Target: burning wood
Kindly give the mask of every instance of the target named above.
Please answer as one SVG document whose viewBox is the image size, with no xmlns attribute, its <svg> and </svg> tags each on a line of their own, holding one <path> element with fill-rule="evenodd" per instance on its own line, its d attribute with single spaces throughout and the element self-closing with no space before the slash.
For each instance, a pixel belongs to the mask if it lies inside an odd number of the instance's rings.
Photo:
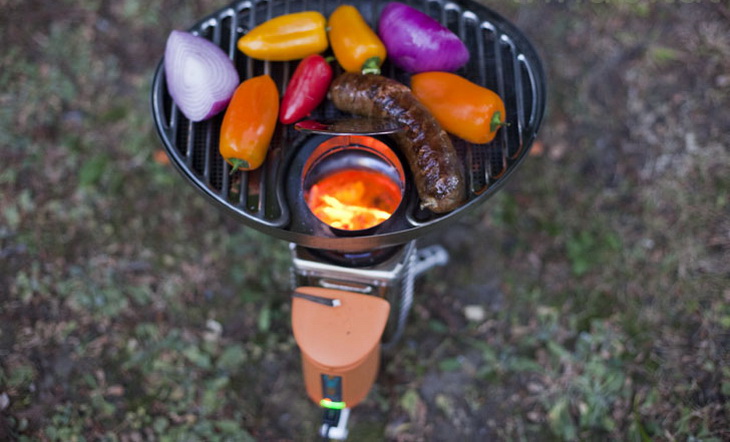
<svg viewBox="0 0 730 442">
<path fill-rule="evenodd" d="M 388 177 L 380 173 L 369 170 L 349 169 L 330 174 L 319 181 L 312 186 L 307 196 L 307 203 L 315 216 L 325 223 L 335 228 L 346 230 L 363 230 L 377 225 L 388 219 L 397 208 L 402 200 L 401 188 Z"/>
</svg>

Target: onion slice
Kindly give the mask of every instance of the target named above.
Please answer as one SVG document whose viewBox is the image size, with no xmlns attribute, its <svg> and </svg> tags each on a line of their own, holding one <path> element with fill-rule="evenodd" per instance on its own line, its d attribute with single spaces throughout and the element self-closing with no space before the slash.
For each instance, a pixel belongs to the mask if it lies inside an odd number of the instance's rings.
<svg viewBox="0 0 730 442">
<path fill-rule="evenodd" d="M 201 37 L 182 31 L 173 30 L 168 37 L 164 57 L 164 68 L 168 91 L 177 106 L 188 119 L 195 122 L 202 121 L 211 117 L 225 109 L 240 81 L 240 77 L 231 60 L 220 47 Z"/>
<path fill-rule="evenodd" d="M 378 27 L 378 33 L 386 47 L 389 57 L 394 64 L 407 72 L 414 73 L 430 71 L 456 71 L 467 63 L 470 57 L 468 49 L 456 34 L 436 20 L 423 12 L 401 2 L 391 2 L 386 5 L 380 16 Z"/>
</svg>

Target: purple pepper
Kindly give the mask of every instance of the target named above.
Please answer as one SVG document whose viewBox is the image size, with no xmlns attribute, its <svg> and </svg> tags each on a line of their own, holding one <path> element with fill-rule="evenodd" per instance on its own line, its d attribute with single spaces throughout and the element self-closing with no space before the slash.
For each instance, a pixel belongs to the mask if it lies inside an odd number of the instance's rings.
<svg viewBox="0 0 730 442">
<path fill-rule="evenodd" d="M 414 73 L 430 71 L 455 71 L 465 65 L 469 59 L 469 50 L 456 34 L 425 13 L 399 2 L 391 2 L 386 5 L 381 14 L 378 26 L 379 34 L 387 49 L 390 60 L 398 67 L 408 72 Z"/>
</svg>

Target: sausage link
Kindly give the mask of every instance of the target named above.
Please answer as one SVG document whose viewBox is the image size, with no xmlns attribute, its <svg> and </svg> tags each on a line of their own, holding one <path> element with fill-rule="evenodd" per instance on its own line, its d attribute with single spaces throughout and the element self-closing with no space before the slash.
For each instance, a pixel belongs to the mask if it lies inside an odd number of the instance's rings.
<svg viewBox="0 0 730 442">
<path fill-rule="evenodd" d="M 409 88 L 395 80 L 379 75 L 355 73 L 344 73 L 335 79 L 330 88 L 330 98 L 339 110 L 362 116 L 393 119 L 404 126 L 405 130 L 394 134 L 395 140 L 407 159 L 422 206 L 436 213 L 446 213 L 459 207 L 466 198 L 465 184 L 461 163 L 448 135 L 440 126 L 427 109 L 416 100 Z"/>
</svg>

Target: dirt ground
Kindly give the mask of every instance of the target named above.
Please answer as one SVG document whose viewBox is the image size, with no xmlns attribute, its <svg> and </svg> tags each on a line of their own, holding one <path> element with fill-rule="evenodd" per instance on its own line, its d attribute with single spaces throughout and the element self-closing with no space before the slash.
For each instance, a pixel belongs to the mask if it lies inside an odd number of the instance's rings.
<svg viewBox="0 0 730 442">
<path fill-rule="evenodd" d="M 476 212 L 421 242 L 442 244 L 452 256 L 448 266 L 434 269 L 421 279 L 405 336 L 395 351 L 386 354 L 375 388 L 351 419 L 351 440 L 437 441 L 458 440 L 730 440 L 730 130 L 730 8 L 724 1 L 624 0 L 582 1 L 515 0 L 482 2 L 524 30 L 544 60 L 549 90 L 547 115 L 531 154 L 507 187 Z M 149 86 L 168 34 L 227 4 L 219 1 L 0 0 L 0 146 L 3 166 L 0 170 L 0 440 L 314 440 L 321 412 L 304 396 L 299 357 L 289 325 L 289 252 L 286 244 L 245 228 L 204 202 L 166 161 L 150 115 Z"/>
</svg>

